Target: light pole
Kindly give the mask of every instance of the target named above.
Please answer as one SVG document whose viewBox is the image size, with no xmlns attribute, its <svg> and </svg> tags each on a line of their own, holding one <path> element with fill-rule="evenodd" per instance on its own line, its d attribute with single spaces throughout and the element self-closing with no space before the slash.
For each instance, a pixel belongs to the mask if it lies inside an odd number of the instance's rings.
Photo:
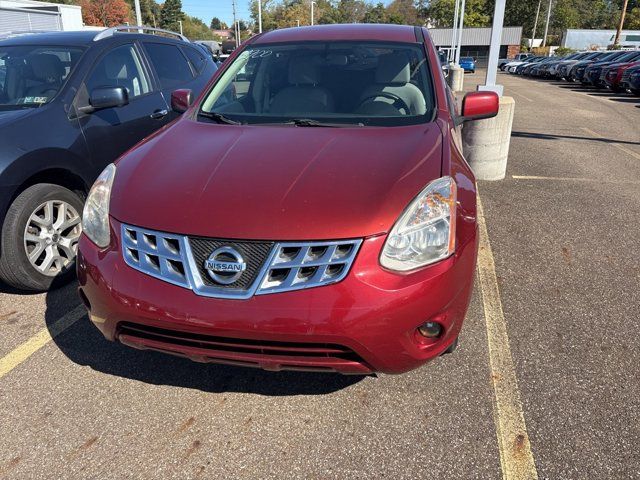
<svg viewBox="0 0 640 480">
<path fill-rule="evenodd" d="M 181 20 L 178 21 L 179 25 L 180 34 L 183 35 L 183 25 Z"/>
<path fill-rule="evenodd" d="M 314 5 L 317 3 L 313 0 L 311 0 L 311 24 L 313 27 L 314 23 Z"/>
<path fill-rule="evenodd" d="M 135 5 L 136 23 L 138 25 L 142 25 L 141 10 L 140 4 L 140 0 L 135 0 L 134 5 Z"/>
<path fill-rule="evenodd" d="M 232 0 L 233 16 L 234 28 L 234 32 L 236 47 L 237 49 L 239 46 L 239 39 L 238 32 L 239 30 L 236 18 L 236 4 L 235 0 Z"/>
<path fill-rule="evenodd" d="M 543 42 L 542 46 L 546 48 L 546 45 L 548 30 L 551 12 L 552 6 L 552 1 L 554 0 L 549 0 L 549 4 L 547 14 L 544 37 L 543 38 Z"/>
<path fill-rule="evenodd" d="M 458 36 L 456 54 L 455 63 L 459 65 L 460 59 L 462 38 L 464 21 L 465 5 L 465 0 L 462 0 L 460 10 L 460 18 L 459 23 Z"/>
<path fill-rule="evenodd" d="M 538 22 L 541 5 L 542 0 L 539 0 L 537 11 L 535 19 L 534 24 L 530 46 L 531 49 L 533 46 L 533 42 L 534 42 L 537 29 L 537 24 Z"/>
<path fill-rule="evenodd" d="M 258 0 L 258 23 L 259 33 L 262 33 L 262 0 Z"/>
<path fill-rule="evenodd" d="M 456 31 L 457 23 L 458 19 L 459 5 L 460 0 L 455 0 L 454 19 L 452 30 L 452 35 L 451 46 L 448 57 L 450 62 L 455 63 L 456 36 L 457 38 Z"/>
<path fill-rule="evenodd" d="M 505 0 L 496 0 L 493 18 L 489 56 L 486 77 L 484 85 L 478 86 L 478 90 L 483 91 L 494 91 L 501 97 L 503 93 L 503 85 L 496 85 L 498 59 L 500 50 L 502 33 L 504 20 L 505 4 Z"/>
</svg>

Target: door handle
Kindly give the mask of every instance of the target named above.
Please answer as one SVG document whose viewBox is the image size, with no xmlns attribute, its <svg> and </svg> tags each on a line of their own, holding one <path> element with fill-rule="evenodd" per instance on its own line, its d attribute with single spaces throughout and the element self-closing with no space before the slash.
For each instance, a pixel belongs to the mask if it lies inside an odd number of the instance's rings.
<svg viewBox="0 0 640 480">
<path fill-rule="evenodd" d="M 150 116 L 150 118 L 155 119 L 160 119 L 167 115 L 168 114 L 168 110 L 166 109 L 161 109 L 154 111 Z"/>
</svg>

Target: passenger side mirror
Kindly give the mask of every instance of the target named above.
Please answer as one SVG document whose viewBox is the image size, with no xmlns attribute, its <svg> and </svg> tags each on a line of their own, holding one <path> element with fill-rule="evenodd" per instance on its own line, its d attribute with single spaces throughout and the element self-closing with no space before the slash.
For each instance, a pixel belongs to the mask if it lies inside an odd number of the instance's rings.
<svg viewBox="0 0 640 480">
<path fill-rule="evenodd" d="M 189 89 L 179 89 L 172 92 L 171 97 L 171 106 L 172 110 L 178 113 L 184 113 L 190 106 L 192 102 L 192 91 Z"/>
<path fill-rule="evenodd" d="M 496 116 L 499 110 L 499 97 L 495 92 L 487 91 L 480 91 L 466 94 L 463 100 L 462 107 L 462 114 L 455 123 L 460 124 L 466 121 L 490 118 Z"/>
</svg>

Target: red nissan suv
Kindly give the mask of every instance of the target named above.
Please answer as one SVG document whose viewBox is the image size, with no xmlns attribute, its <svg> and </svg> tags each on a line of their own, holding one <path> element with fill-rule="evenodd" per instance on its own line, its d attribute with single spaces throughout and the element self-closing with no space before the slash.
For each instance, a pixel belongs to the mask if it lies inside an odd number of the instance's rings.
<svg viewBox="0 0 640 480">
<path fill-rule="evenodd" d="M 254 37 L 232 54 L 199 99 L 192 104 L 188 90 L 173 92 L 172 108 L 186 112 L 180 119 L 145 140 L 103 171 L 89 194 L 84 211 L 78 257 L 79 291 L 92 321 L 107 338 L 136 348 L 160 351 L 200 361 L 259 367 L 269 370 L 291 369 L 363 374 L 375 371 L 401 374 L 455 347 L 471 296 L 477 248 L 475 177 L 462 156 L 459 126 L 465 120 L 495 116 L 499 98 L 491 92 L 476 92 L 466 95 L 460 116 L 442 75 L 437 54 L 426 29 L 393 25 L 331 25 L 277 30 Z"/>
</svg>

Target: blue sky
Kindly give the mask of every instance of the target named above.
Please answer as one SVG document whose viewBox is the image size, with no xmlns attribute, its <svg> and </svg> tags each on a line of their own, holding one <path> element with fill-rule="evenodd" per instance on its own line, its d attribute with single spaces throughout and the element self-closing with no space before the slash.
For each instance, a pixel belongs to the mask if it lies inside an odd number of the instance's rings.
<svg viewBox="0 0 640 480">
<path fill-rule="evenodd" d="M 232 0 L 182 0 L 183 9 L 188 15 L 197 17 L 201 19 L 208 25 L 213 17 L 217 17 L 230 25 L 233 20 Z M 239 19 L 250 20 L 250 2 L 253 0 L 236 0 L 236 11 Z M 376 3 L 380 0 L 366 0 L 370 3 Z M 392 0 L 382 0 L 386 5 Z"/>
</svg>

